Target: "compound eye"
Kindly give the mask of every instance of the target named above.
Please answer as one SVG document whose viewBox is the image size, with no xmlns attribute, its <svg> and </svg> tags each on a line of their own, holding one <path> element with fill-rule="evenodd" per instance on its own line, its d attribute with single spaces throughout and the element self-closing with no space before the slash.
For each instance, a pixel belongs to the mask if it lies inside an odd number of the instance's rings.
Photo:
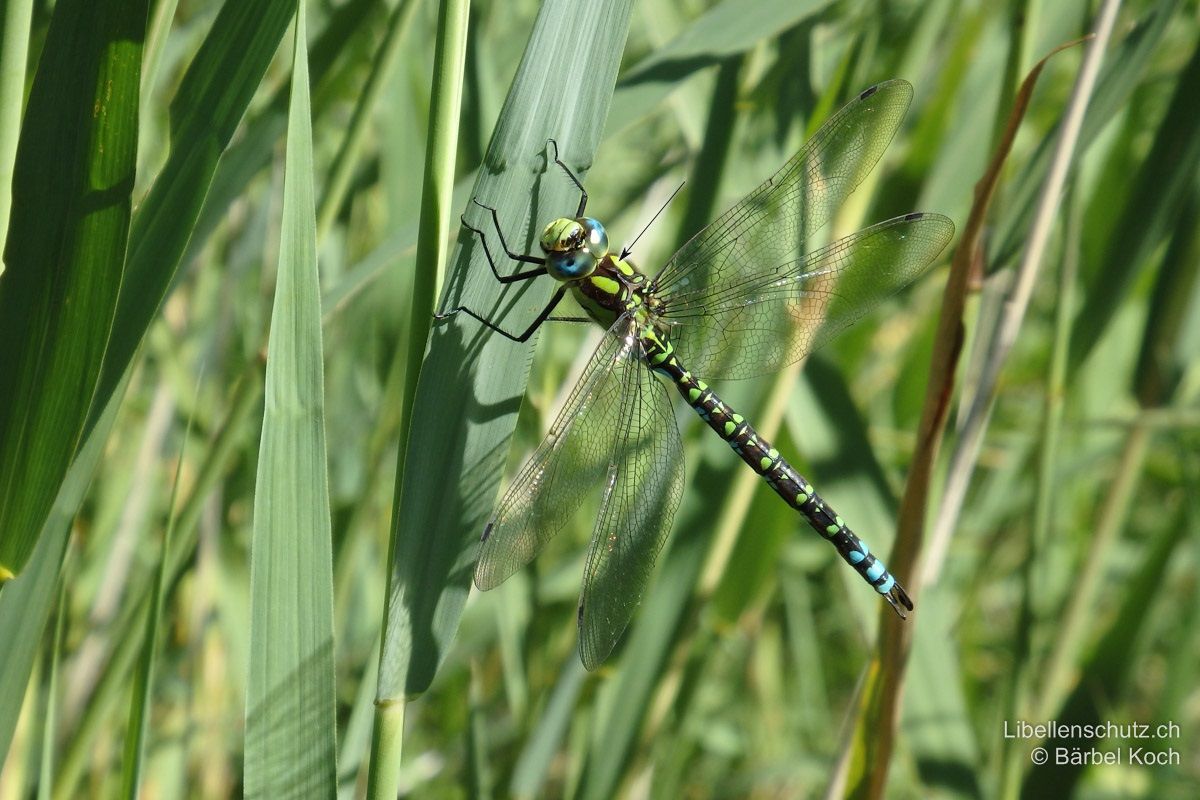
<svg viewBox="0 0 1200 800">
<path fill-rule="evenodd" d="M 581 244 L 594 258 L 599 259 L 607 255 L 609 246 L 607 234 L 603 225 L 595 219 L 585 218 L 581 220 L 586 238 Z"/>
<path fill-rule="evenodd" d="M 540 245 L 543 251 L 547 253 L 568 251 L 577 247 L 584 241 L 585 234 L 582 226 L 576 220 L 561 218 L 552 221 L 545 227 L 540 238 Z"/>
<path fill-rule="evenodd" d="M 547 259 L 548 270 L 553 277 L 560 280 L 571 280 L 585 277 L 595 270 L 597 259 L 584 249 L 567 252 L 553 253 Z"/>
</svg>

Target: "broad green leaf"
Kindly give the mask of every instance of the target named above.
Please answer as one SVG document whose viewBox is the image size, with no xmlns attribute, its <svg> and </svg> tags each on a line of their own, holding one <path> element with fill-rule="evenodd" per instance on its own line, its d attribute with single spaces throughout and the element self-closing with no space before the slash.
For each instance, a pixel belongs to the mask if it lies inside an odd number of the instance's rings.
<svg viewBox="0 0 1200 800">
<path fill-rule="evenodd" d="M 124 267 L 136 161 L 141 58 L 148 2 L 66 0 L 56 5 L 23 123 L 13 178 L 13 208 L 5 258 L 7 268 L 0 280 L 0 407 L 0 582 L 24 568 L 77 448 L 106 353 Z"/>
<path fill-rule="evenodd" d="M 256 484 L 251 566 L 250 666 L 246 702 L 245 791 L 246 797 L 331 797 L 336 792 L 331 530 L 325 434 L 323 359 L 313 176 L 312 141 L 304 3 L 297 10 L 285 169 L 280 251 L 266 367 L 264 418 Z"/>
<path fill-rule="evenodd" d="M 522 346 L 504 339 L 462 315 L 433 329 L 418 385 L 400 484 L 393 548 L 391 594 L 380 669 L 378 701 L 400 700 L 427 689 L 453 638 L 469 588 L 479 534 L 492 507 L 521 398 L 533 340 Z M 510 245 L 528 252 L 541 219 L 575 209 L 578 192 L 548 157 L 547 139 L 556 137 L 564 163 L 583 173 L 600 138 L 629 19 L 631 0 L 617 2 L 549 0 L 542 5 L 472 195 L 497 209 Z M 440 307 L 474 306 L 508 329 L 524 329 L 548 298 L 551 287 L 541 280 L 500 294 L 475 239 L 461 231 Z M 585 48 L 564 30 L 592 32 Z M 468 208 L 473 219 L 481 219 L 478 208 Z"/>
</svg>

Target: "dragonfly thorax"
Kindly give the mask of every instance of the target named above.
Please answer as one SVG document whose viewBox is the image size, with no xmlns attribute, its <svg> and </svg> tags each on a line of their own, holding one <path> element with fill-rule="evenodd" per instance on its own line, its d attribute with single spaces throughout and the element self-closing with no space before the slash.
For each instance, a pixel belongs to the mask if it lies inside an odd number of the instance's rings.
<svg viewBox="0 0 1200 800">
<path fill-rule="evenodd" d="M 648 278 L 629 261 L 609 254 L 599 260 L 591 273 L 583 278 L 570 281 L 569 285 L 577 301 L 593 320 L 607 329 L 620 316 L 628 314 L 637 320 L 639 328 L 652 323 L 653 309 L 649 307 Z"/>
<path fill-rule="evenodd" d="M 608 255 L 608 237 L 603 225 L 595 219 L 585 217 L 555 219 L 544 228 L 539 244 L 546 257 L 545 262 L 546 269 L 550 276 L 561 281 L 571 281 L 586 277 L 592 273 L 601 259 Z"/>
</svg>

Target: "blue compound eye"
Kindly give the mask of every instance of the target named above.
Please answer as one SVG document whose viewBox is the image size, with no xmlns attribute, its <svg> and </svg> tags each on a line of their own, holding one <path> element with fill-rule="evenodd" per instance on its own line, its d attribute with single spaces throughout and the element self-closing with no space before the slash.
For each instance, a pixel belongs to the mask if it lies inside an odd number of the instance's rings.
<svg viewBox="0 0 1200 800">
<path fill-rule="evenodd" d="M 540 238 L 540 247 L 546 255 L 546 269 L 551 276 L 561 281 L 576 280 L 586 277 L 594 271 L 600 261 L 608 255 L 608 237 L 601 223 L 591 218 L 582 217 L 577 219 L 562 218 L 554 220 L 545 227 Z"/>
<path fill-rule="evenodd" d="M 571 252 L 553 253 L 547 256 L 547 268 L 551 275 L 560 280 L 570 280 L 585 277 L 594 271 L 597 259 L 585 250 L 576 250 Z"/>
</svg>

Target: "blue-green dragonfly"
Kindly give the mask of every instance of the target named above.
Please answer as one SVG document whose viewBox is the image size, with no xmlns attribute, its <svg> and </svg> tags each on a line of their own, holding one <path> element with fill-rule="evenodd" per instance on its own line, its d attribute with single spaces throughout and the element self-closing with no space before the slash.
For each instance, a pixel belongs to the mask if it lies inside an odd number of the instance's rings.
<svg viewBox="0 0 1200 800">
<path fill-rule="evenodd" d="M 462 312 L 509 339 L 525 342 L 547 319 L 570 290 L 591 319 L 608 330 L 548 434 L 500 500 L 484 531 L 474 579 L 481 591 L 495 587 L 527 563 L 563 528 L 589 492 L 602 491 L 578 605 L 579 649 L 584 666 L 592 670 L 608 657 L 639 603 L 680 501 L 684 482 L 684 458 L 675 419 L 662 377 L 674 386 L 698 415 L 844 558 L 903 617 L 914 605 L 901 585 L 796 469 L 702 380 L 750 378 L 793 364 L 920 275 L 952 240 L 954 225 L 939 214 L 912 213 L 880 223 L 806 254 L 804 240 L 823 225 L 873 168 L 898 128 L 912 98 L 912 85 L 895 79 L 865 90 L 837 113 L 777 173 L 685 243 L 651 279 L 628 259 L 628 252 L 612 253 L 603 224 L 585 215 L 588 193 L 554 150 L 554 159 L 582 193 L 575 216 L 551 220 L 540 236 L 541 257 L 513 252 L 505 241 L 496 210 L 487 207 L 505 255 L 532 268 L 505 275 L 498 270 L 485 232 L 463 221 L 478 238 L 496 279 L 504 285 L 548 275 L 560 284 L 550 301 L 523 333 L 510 333 L 465 305 L 437 314 L 439 320 Z"/>
</svg>

